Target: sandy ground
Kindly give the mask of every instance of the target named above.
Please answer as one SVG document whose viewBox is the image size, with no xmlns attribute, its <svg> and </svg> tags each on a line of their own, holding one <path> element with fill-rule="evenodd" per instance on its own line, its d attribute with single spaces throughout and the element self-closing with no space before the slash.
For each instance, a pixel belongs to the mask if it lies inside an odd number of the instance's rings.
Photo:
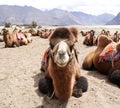
<svg viewBox="0 0 120 108">
<path fill-rule="evenodd" d="M 79 98 L 71 97 L 68 101 L 62 102 L 58 100 L 54 99 L 50 100 L 47 96 L 42 94 L 38 92 L 38 80 L 44 75 L 40 70 L 40 64 L 43 53 L 48 46 L 48 40 L 46 39 L 42 39 L 38 37 L 32 37 L 33 41 L 33 42 L 26 46 L 23 46 L 15 48 L 4 48 L 4 42 L 0 42 L 0 95 L 0 108 L 120 108 L 120 90 L 116 85 L 112 84 L 107 80 L 107 76 L 102 75 L 97 72 L 91 71 L 86 71 L 81 68 L 81 74 L 87 78 L 88 79 L 89 87 L 87 92 L 83 93 L 82 97 Z M 83 37 L 79 35 L 79 41 L 76 45 L 80 53 L 79 56 L 80 66 L 85 56 L 89 51 L 95 47 L 96 46 L 90 47 L 86 47 L 86 46 L 82 44 L 83 40 Z M 79 30 L 84 30 L 95 29 L 92 27 L 81 27 L 77 26 L 78 28 L 79 33 L 81 31 Z M 100 30 L 103 28 L 97 27 L 96 26 L 96 30 Z M 114 29 L 115 30 L 119 28 Z"/>
</svg>

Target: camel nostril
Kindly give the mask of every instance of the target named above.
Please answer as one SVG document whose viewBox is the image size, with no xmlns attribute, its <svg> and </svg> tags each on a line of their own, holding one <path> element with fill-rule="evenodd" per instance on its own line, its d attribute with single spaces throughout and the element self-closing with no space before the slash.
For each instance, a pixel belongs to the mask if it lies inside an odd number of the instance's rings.
<svg viewBox="0 0 120 108">
<path fill-rule="evenodd" d="M 62 61 L 65 57 L 65 51 L 61 50 L 60 52 L 59 50 L 59 56 Z"/>
<path fill-rule="evenodd" d="M 66 52 L 62 50 L 60 50 L 59 53 L 59 55 L 65 55 Z"/>
</svg>

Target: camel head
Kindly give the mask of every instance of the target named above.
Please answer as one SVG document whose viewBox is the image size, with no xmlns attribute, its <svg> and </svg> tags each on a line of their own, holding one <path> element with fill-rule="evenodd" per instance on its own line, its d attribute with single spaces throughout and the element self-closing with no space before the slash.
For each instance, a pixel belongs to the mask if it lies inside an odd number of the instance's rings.
<svg viewBox="0 0 120 108">
<path fill-rule="evenodd" d="M 67 65 L 71 58 L 73 54 L 72 55 L 73 51 L 73 47 L 75 42 L 76 42 L 75 37 L 77 40 L 77 30 L 74 28 L 57 28 L 52 34 L 49 39 L 50 42 L 51 54 L 54 61 L 55 64 L 56 62 L 57 66 L 61 67 L 65 67 Z"/>
<path fill-rule="evenodd" d="M 63 41 L 61 41 L 54 46 L 52 50 L 51 48 L 51 55 L 53 59 L 54 63 L 57 63 L 55 64 L 59 67 L 65 67 L 69 62 L 72 58 L 73 56 L 73 51 L 74 53 L 73 48 L 74 44 L 72 42 L 68 42 L 65 40 Z"/>
</svg>

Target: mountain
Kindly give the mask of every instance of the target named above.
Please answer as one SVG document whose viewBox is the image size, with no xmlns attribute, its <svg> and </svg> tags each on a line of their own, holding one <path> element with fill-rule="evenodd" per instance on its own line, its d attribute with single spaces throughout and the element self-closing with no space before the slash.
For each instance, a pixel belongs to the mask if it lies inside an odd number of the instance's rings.
<svg viewBox="0 0 120 108">
<path fill-rule="evenodd" d="M 108 25 L 120 25 L 120 12 L 119 12 L 116 17 L 115 17 L 110 21 L 106 24 Z"/>
<path fill-rule="evenodd" d="M 98 16 L 97 16 L 99 20 L 99 22 L 100 20 L 102 24 L 106 24 L 106 22 L 108 22 L 114 18 L 115 16 L 111 14 L 105 13 L 103 14 L 102 14 Z"/>
<path fill-rule="evenodd" d="M 97 16 L 88 14 L 81 12 L 72 12 L 64 10 L 58 9 L 54 8 L 56 9 L 42 11 L 36 8 L 29 6 L 23 6 L 11 5 L 13 6 L 7 5 L 0 5 L 0 24 L 5 24 L 6 22 L 10 22 L 12 24 L 29 24 L 33 21 L 35 21 L 40 25 L 79 25 L 101 25 L 105 24 L 109 21 L 113 19 L 116 16 L 109 14 L 105 14 Z"/>
</svg>

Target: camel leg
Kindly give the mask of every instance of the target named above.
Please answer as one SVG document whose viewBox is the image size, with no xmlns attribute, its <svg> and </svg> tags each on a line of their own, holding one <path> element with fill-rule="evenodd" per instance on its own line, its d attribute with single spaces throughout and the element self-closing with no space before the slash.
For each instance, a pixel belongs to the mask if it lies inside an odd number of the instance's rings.
<svg viewBox="0 0 120 108">
<path fill-rule="evenodd" d="M 120 70 L 116 69 L 118 70 L 114 70 L 109 73 L 108 78 L 111 82 L 117 85 L 118 85 L 119 89 L 120 87 Z"/>
<path fill-rule="evenodd" d="M 82 96 L 82 92 L 86 92 L 88 88 L 88 82 L 86 78 L 82 76 L 78 78 L 76 84 L 74 85 L 73 92 L 73 96 L 77 97 L 77 98 L 81 96 Z"/>
<path fill-rule="evenodd" d="M 48 96 L 52 96 L 50 95 L 52 94 L 54 90 L 52 80 L 51 78 L 46 77 L 41 79 L 40 79 L 39 83 L 38 87 L 39 85 L 39 91 L 44 94 L 48 94 Z"/>
</svg>

